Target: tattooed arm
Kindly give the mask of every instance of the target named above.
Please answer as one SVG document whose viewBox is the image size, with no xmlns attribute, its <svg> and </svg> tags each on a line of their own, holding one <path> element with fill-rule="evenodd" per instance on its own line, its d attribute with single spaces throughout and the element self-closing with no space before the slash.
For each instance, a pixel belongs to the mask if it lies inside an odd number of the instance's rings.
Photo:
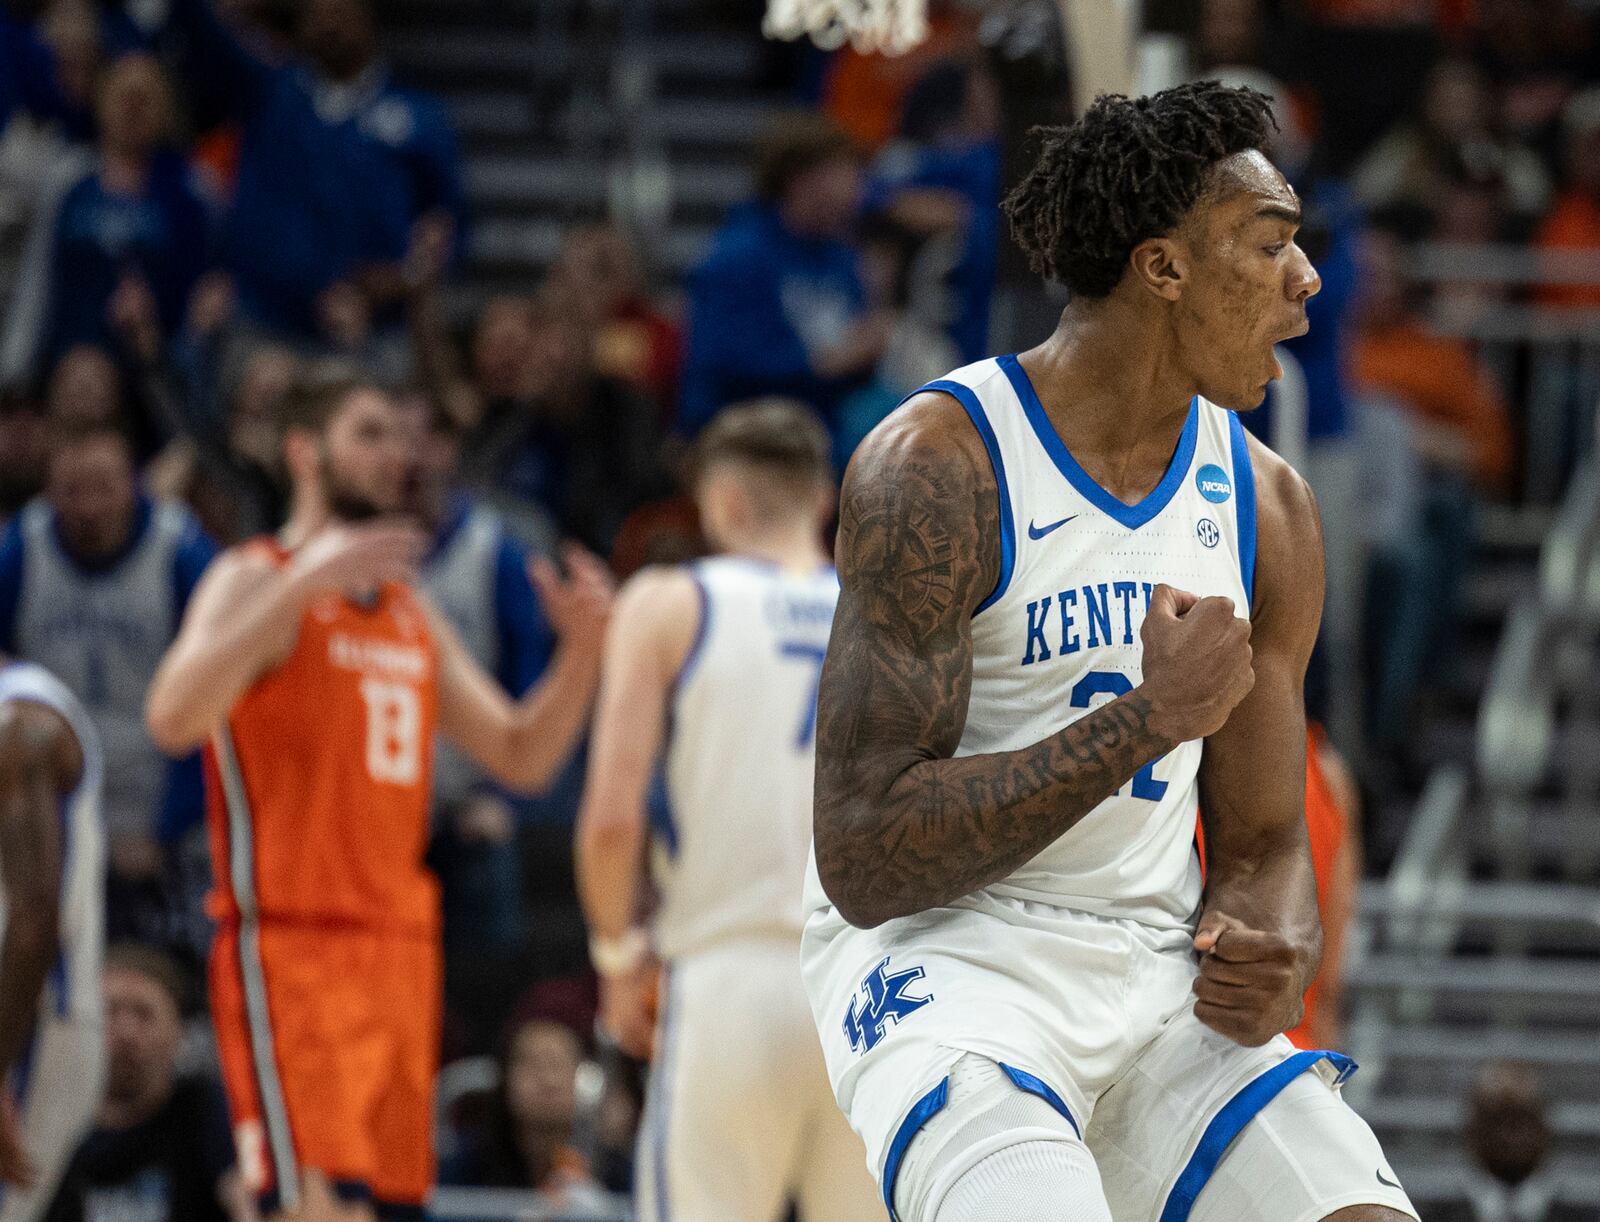
<svg viewBox="0 0 1600 1222">
<path fill-rule="evenodd" d="M 848 922 L 867 927 L 946 903 L 1005 877 L 1065 832 L 1148 763 L 1181 742 L 1213 732 L 1250 686 L 1248 628 L 1224 598 L 1199 600 L 1166 587 L 1156 589 L 1144 630 L 1146 682 L 1030 747 L 1008 752 L 951 759 L 964 729 L 971 679 L 973 611 L 996 585 L 1000 562 L 998 492 L 987 453 L 959 404 L 943 394 L 926 394 L 886 422 L 862 445 L 845 476 L 837 551 L 841 595 L 819 696 L 814 834 L 818 870 L 827 895 Z"/>
</svg>

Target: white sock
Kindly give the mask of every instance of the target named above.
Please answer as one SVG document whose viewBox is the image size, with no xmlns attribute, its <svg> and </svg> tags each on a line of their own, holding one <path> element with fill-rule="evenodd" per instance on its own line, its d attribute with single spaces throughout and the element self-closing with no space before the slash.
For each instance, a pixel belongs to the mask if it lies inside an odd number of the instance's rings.
<svg viewBox="0 0 1600 1222">
<path fill-rule="evenodd" d="M 1032 1140 L 1004 1148 L 984 1158 L 957 1179 L 937 1207 L 931 1222 L 1113 1222 L 1092 1155 L 1082 1142 L 1059 1140 Z"/>
</svg>

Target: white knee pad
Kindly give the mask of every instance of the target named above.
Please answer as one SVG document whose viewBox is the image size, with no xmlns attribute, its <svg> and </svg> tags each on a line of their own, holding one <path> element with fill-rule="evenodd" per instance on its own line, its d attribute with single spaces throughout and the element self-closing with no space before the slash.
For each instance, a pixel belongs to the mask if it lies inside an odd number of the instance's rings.
<svg viewBox="0 0 1600 1222">
<path fill-rule="evenodd" d="M 1042 1097 L 1022 1090 L 994 1061 L 968 1053 L 952 1067 L 946 1103 L 911 1141 L 894 1186 L 895 1213 L 903 1222 L 1112 1222 L 1094 1160 L 1070 1121 Z"/>
</svg>

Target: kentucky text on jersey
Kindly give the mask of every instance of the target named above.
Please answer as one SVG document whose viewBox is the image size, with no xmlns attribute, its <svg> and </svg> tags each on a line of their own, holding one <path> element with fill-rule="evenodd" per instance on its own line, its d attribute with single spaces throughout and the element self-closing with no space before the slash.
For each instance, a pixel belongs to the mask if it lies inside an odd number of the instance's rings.
<svg viewBox="0 0 1600 1222">
<path fill-rule="evenodd" d="M 767 623 L 776 628 L 792 627 L 830 630 L 834 614 L 836 599 L 832 596 L 818 597 L 790 590 L 775 589 L 765 599 L 763 608 Z"/>
<path fill-rule="evenodd" d="M 1064 656 L 1113 644 L 1132 645 L 1150 605 L 1154 587 L 1152 582 L 1118 581 L 1071 588 L 1026 603 L 1026 645 L 1021 656 L 1022 666 L 1048 660 L 1053 656 Z"/>
</svg>

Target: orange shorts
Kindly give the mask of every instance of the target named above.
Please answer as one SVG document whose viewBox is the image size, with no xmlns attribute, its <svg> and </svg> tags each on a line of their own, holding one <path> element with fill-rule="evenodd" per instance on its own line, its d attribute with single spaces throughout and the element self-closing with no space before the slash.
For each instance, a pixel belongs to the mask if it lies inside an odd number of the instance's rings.
<svg viewBox="0 0 1600 1222">
<path fill-rule="evenodd" d="M 431 1190 L 435 1172 L 432 1115 L 441 1019 L 441 952 L 437 942 L 426 937 L 350 929 L 266 924 L 254 936 L 234 925 L 220 928 L 213 945 L 209 977 L 213 1017 L 241 1172 L 249 1188 L 272 1204 L 285 1183 L 298 1183 L 301 1168 L 320 1169 L 345 1196 L 420 1208 Z"/>
</svg>

